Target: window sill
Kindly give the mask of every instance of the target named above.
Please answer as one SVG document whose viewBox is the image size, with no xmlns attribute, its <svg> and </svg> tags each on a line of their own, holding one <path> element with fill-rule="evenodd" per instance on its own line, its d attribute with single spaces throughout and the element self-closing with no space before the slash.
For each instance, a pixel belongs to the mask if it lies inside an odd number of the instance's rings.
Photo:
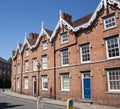
<svg viewBox="0 0 120 109">
<path fill-rule="evenodd" d="M 109 30 L 117 28 L 117 26 L 112 27 L 107 29 L 104 29 L 103 32 L 105 32 Z"/>
<path fill-rule="evenodd" d="M 48 91 L 48 89 L 42 89 L 42 91 Z"/>
<path fill-rule="evenodd" d="M 120 91 L 107 91 L 107 94 L 120 94 Z"/>
<path fill-rule="evenodd" d="M 61 42 L 61 45 L 68 44 L 68 41 L 64 42 Z"/>
<path fill-rule="evenodd" d="M 90 61 L 84 61 L 86 62 L 81 61 L 81 64 L 86 64 L 92 62 Z"/>
<path fill-rule="evenodd" d="M 120 58 L 120 56 L 116 56 L 118 57 L 113 57 L 109 58 L 108 56 L 107 60 L 111 60 L 118 59 Z"/>
<path fill-rule="evenodd" d="M 61 92 L 70 92 L 70 90 L 63 90 L 62 88 Z"/>
</svg>

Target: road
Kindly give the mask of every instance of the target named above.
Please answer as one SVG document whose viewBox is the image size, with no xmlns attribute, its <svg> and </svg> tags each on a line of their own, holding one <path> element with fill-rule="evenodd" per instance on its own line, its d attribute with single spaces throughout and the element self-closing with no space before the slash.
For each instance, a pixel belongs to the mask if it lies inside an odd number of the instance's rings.
<svg viewBox="0 0 120 109">
<path fill-rule="evenodd" d="M 4 95 L 0 94 L 0 109 L 37 109 L 37 107 L 36 102 L 32 101 L 25 100 L 18 98 Z M 65 107 L 57 106 L 56 105 L 44 104 L 43 109 L 65 109 Z"/>
</svg>

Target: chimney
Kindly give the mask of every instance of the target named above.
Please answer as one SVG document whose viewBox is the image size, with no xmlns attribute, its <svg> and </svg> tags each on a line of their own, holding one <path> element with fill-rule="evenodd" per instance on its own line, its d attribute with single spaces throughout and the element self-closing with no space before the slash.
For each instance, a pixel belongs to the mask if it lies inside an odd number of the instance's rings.
<svg viewBox="0 0 120 109">
<path fill-rule="evenodd" d="M 61 18 L 68 22 L 68 23 L 72 24 L 72 16 L 70 14 L 64 13 L 62 11 L 61 16 Z"/>
<path fill-rule="evenodd" d="M 36 33 L 30 33 L 29 35 L 29 39 L 37 39 L 38 38 L 38 34 Z"/>
</svg>

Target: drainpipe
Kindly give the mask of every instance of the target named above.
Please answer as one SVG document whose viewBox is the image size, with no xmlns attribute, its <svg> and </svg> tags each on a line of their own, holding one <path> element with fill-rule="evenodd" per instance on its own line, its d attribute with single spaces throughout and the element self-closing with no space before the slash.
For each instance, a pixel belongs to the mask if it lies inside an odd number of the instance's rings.
<svg viewBox="0 0 120 109">
<path fill-rule="evenodd" d="M 56 54 L 55 45 L 55 41 L 53 42 L 54 52 L 54 98 L 56 101 Z"/>
<path fill-rule="evenodd" d="M 22 79 L 23 67 L 23 55 L 21 53 L 22 57 L 22 63 L 21 67 L 22 65 L 21 76 L 21 88 L 20 92 L 22 95 Z"/>
<path fill-rule="evenodd" d="M 41 63 L 37 62 L 38 72 L 38 97 L 39 95 L 39 80 L 40 68 L 40 64 Z M 37 61 L 38 61 L 38 60 L 37 59 Z"/>
<path fill-rule="evenodd" d="M 75 35 L 75 43 L 69 45 L 62 48 L 58 49 L 55 48 L 55 38 L 54 41 L 51 43 L 53 43 L 54 51 L 54 98 L 56 101 L 56 51 L 62 50 L 64 48 L 68 48 L 72 46 L 77 45 L 77 41 L 78 33 L 74 33 Z"/>
</svg>

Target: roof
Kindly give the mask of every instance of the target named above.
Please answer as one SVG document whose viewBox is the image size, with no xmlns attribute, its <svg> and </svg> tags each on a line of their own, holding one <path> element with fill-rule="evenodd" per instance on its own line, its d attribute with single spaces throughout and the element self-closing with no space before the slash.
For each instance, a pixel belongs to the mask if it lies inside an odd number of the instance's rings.
<svg viewBox="0 0 120 109">
<path fill-rule="evenodd" d="M 89 14 L 85 16 L 74 21 L 73 22 L 72 24 L 73 26 L 74 27 L 87 23 L 90 19 L 93 14 L 92 12 L 91 14 Z"/>
<path fill-rule="evenodd" d="M 35 44 L 37 40 L 38 39 L 31 39 L 27 38 L 28 41 L 31 46 Z"/>
<path fill-rule="evenodd" d="M 10 62 L 1 57 L 0 56 L 0 60 L 1 62 L 11 64 Z"/>
<path fill-rule="evenodd" d="M 45 30 L 48 34 L 50 37 L 52 35 L 53 31 L 49 30 L 45 28 Z"/>
</svg>

